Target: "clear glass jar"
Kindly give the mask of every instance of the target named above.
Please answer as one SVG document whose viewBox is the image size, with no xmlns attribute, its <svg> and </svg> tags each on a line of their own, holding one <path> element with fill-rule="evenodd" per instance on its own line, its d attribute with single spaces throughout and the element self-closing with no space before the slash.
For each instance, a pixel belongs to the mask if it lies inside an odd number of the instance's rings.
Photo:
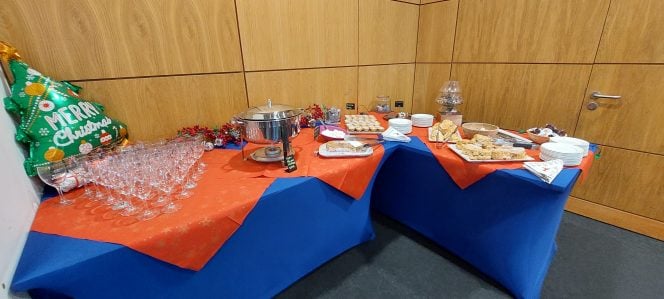
<svg viewBox="0 0 664 299">
<path fill-rule="evenodd" d="M 381 95 L 376 97 L 376 100 L 375 111 L 379 113 L 387 113 L 391 112 L 390 105 L 390 97 L 388 96 Z"/>
</svg>

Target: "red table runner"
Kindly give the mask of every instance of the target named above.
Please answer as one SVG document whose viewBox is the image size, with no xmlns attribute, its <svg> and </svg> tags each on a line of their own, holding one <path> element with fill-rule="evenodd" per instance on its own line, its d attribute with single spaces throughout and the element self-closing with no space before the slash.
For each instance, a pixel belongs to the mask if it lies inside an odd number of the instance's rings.
<svg viewBox="0 0 664 299">
<path fill-rule="evenodd" d="M 298 169 L 291 173 L 286 173 L 281 163 L 260 163 L 250 159 L 243 161 L 240 150 L 217 150 L 206 153 L 202 159 L 209 166 L 191 198 L 179 201 L 184 207 L 174 214 L 164 214 L 148 221 L 140 222 L 133 217 L 122 217 L 105 205 L 88 206 L 93 202 L 80 197 L 75 204 L 70 206 L 59 206 L 57 198 L 43 202 L 38 211 L 32 226 L 32 231 L 120 244 L 169 263 L 192 270 L 200 270 L 239 227 L 267 188 L 278 177 L 314 176 L 358 200 L 364 193 L 384 154 L 382 146 L 374 147 L 374 155 L 364 158 L 320 158 L 313 153 L 323 142 L 313 141 L 312 129 L 305 129 L 293 141 Z M 83 194 L 84 190 L 80 189 L 66 194 L 73 198 Z M 260 146 L 249 144 L 246 150 L 247 155 Z"/>
<path fill-rule="evenodd" d="M 516 169 L 523 168 L 523 162 L 502 162 L 480 163 L 474 163 L 468 162 L 455 153 L 445 145 L 440 148 L 436 148 L 436 143 L 428 142 L 428 129 L 414 127 L 411 135 L 419 137 L 434 155 L 437 160 L 459 187 L 463 190 L 493 172 L 500 169 Z M 579 180 L 583 181 L 592 163 L 593 157 L 591 153 L 585 157 L 580 165 L 574 168 L 581 168 L 581 175 Z M 537 161 L 542 161 L 539 158 L 539 150 L 532 150 L 526 149 L 526 153 Z"/>
<path fill-rule="evenodd" d="M 158 259 L 187 269 L 200 270 L 230 236 L 237 230 L 263 193 L 273 181 L 273 178 L 235 179 L 218 179 L 217 170 L 209 168 L 193 191 L 192 197 L 178 201 L 183 208 L 174 214 L 164 214 L 147 221 L 138 221 L 133 217 L 122 217 L 105 205 L 89 206 L 91 202 L 84 198 L 78 198 L 75 204 L 68 206 L 60 206 L 57 199 L 44 201 L 40 206 L 31 229 L 39 232 L 92 240 L 121 244 Z M 82 194 L 84 190 L 80 189 L 65 195 L 72 198 Z M 141 203 L 134 200 L 135 205 Z"/>
<path fill-rule="evenodd" d="M 286 173 L 280 163 L 265 163 L 253 161 L 250 157 L 244 161 L 240 150 L 219 150 L 211 152 L 205 163 L 222 170 L 216 174 L 220 178 L 245 177 L 269 177 L 276 178 L 310 176 L 316 177 L 327 183 L 333 187 L 356 199 L 360 198 L 364 193 L 384 154 L 383 146 L 375 146 L 373 154 L 369 157 L 349 158 L 324 158 L 316 156 L 315 152 L 323 142 L 313 139 L 313 129 L 303 129 L 297 138 L 292 141 L 298 169 L 290 173 Z M 245 148 L 245 154 L 248 155 L 263 145 L 248 144 Z"/>
</svg>

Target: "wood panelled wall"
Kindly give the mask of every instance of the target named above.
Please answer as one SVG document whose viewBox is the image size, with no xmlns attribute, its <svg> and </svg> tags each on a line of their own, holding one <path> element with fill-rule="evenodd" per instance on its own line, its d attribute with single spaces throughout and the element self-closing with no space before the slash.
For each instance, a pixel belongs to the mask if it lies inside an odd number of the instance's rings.
<svg viewBox="0 0 664 299">
<path fill-rule="evenodd" d="M 8 0 L 3 2 L 0 12 L 0 40 L 8 41 L 19 49 L 25 61 L 44 73 L 60 80 L 69 80 L 83 87 L 83 96 L 106 105 L 109 114 L 128 123 L 132 139 L 153 139 L 173 136 L 180 127 L 198 124 L 213 126 L 225 123 L 235 114 L 251 106 L 263 105 L 269 97 L 276 102 L 302 107 L 315 103 L 345 107 L 345 103 L 356 103 L 359 110 L 366 110 L 377 95 L 388 94 L 394 100 L 403 99 L 408 110 L 412 103 L 420 1 L 360 0 L 128 0 Z"/>
<path fill-rule="evenodd" d="M 413 112 L 436 112 L 434 101 L 443 82 L 450 78 L 461 82 L 465 102 L 460 108 L 466 121 L 490 122 L 509 129 L 522 129 L 551 122 L 568 130 L 571 134 L 601 145 L 601 158 L 595 160 L 587 180 L 576 185 L 567 208 L 571 211 L 664 240 L 664 136 L 658 128 L 664 126 L 664 21 L 659 12 L 664 11 L 664 1 L 658 0 L 452 0 L 448 1 L 424 1 L 420 8 L 413 105 Z M 623 96 L 621 100 L 597 100 L 599 107 L 595 111 L 586 109 L 593 91 Z"/>
<path fill-rule="evenodd" d="M 664 239 L 664 136 L 653 128 L 662 127 L 664 116 L 664 21 L 659 12 L 664 11 L 664 0 L 229 0 L 5 0 L 0 11 L 0 38 L 18 47 L 28 63 L 59 80 L 70 80 L 84 87 L 83 95 L 107 105 L 109 114 L 128 123 L 133 139 L 150 139 L 173 136 L 179 127 L 200 124 L 212 126 L 227 122 L 232 115 L 249 107 L 263 104 L 266 99 L 302 107 L 315 103 L 344 107 L 346 102 L 356 103 L 360 110 L 368 109 L 377 94 L 405 100 L 406 111 L 436 113 L 435 99 L 442 84 L 449 78 L 461 81 L 465 103 L 460 108 L 466 120 L 489 122 L 509 129 L 521 129 L 552 122 L 578 136 L 603 145 L 603 157 L 596 161 L 589 179 L 574 190 L 569 210 Z M 584 109 L 593 90 L 624 95 L 619 103 L 602 102 L 598 111 Z"/>
</svg>

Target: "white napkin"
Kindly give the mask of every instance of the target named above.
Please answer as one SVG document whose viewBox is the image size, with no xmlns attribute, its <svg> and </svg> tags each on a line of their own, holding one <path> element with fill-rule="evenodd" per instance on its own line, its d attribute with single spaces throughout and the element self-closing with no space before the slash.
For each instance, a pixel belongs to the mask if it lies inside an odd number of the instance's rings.
<svg viewBox="0 0 664 299">
<path fill-rule="evenodd" d="M 524 167 L 529 171 L 544 181 L 550 184 L 556 178 L 558 174 L 562 171 L 564 162 L 560 159 L 555 159 L 544 162 L 524 162 Z"/>
<path fill-rule="evenodd" d="M 383 132 L 382 135 L 384 140 L 389 141 L 406 142 L 406 143 L 411 141 L 411 138 L 405 135 L 392 127 L 388 127 L 388 129 Z"/>
</svg>

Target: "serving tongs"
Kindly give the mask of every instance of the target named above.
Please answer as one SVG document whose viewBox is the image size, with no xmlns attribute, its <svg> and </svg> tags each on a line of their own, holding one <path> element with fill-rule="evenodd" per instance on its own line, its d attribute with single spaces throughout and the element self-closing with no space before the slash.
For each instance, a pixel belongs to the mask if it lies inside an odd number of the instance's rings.
<svg viewBox="0 0 664 299">
<path fill-rule="evenodd" d="M 499 145 L 511 144 L 514 147 L 520 147 L 528 149 L 537 149 L 538 145 L 535 143 L 531 142 L 527 142 L 523 140 L 509 135 L 499 131 L 493 139 L 494 144 Z"/>
<path fill-rule="evenodd" d="M 348 134 L 344 137 L 344 141 L 356 141 L 364 143 L 365 146 L 373 146 L 384 143 L 385 140 L 379 135 L 380 136 L 376 138 L 364 137 L 356 136 Z"/>
</svg>

